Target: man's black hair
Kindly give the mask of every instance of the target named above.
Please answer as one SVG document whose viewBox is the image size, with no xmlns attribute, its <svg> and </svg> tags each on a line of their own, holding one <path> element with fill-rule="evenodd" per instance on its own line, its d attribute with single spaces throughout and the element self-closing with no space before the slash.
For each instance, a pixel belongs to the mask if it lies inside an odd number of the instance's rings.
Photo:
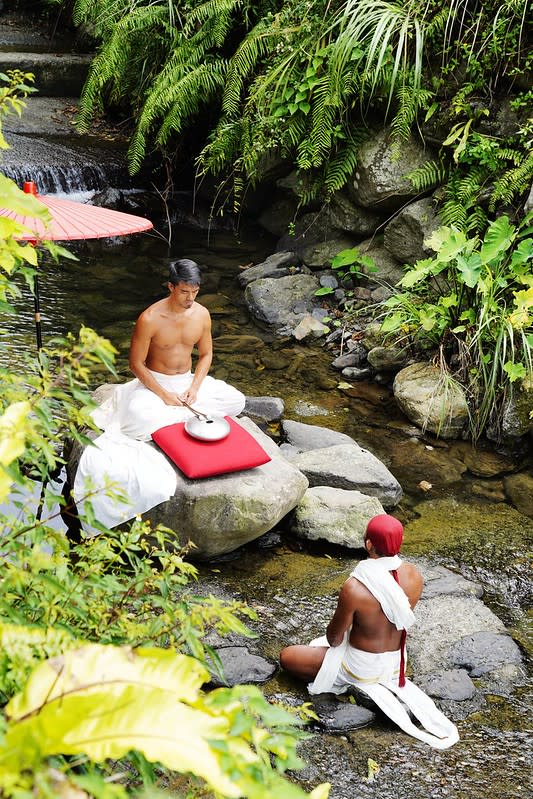
<svg viewBox="0 0 533 799">
<path fill-rule="evenodd" d="M 169 282 L 175 286 L 179 283 L 184 283 L 190 285 L 201 286 L 201 272 L 197 263 L 189 259 L 179 259 L 169 263 Z"/>
</svg>

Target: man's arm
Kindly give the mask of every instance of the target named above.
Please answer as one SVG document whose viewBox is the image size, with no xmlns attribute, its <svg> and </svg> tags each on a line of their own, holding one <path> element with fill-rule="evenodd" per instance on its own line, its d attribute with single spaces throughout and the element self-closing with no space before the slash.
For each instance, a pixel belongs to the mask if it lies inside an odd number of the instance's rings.
<svg viewBox="0 0 533 799">
<path fill-rule="evenodd" d="M 340 592 L 336 609 L 326 631 L 326 636 L 330 646 L 338 646 L 342 641 L 346 630 L 352 625 L 354 614 L 357 608 L 357 591 L 355 582 L 352 578 L 348 578 L 342 587 Z"/>
<path fill-rule="evenodd" d="M 211 318 L 208 311 L 204 308 L 205 312 L 204 323 L 201 336 L 197 343 L 198 357 L 192 382 L 188 389 L 180 396 L 187 404 L 194 404 L 197 398 L 197 394 L 201 384 L 208 373 L 212 362 L 213 350 L 211 331 Z"/>
<path fill-rule="evenodd" d="M 148 389 L 152 391 L 164 401 L 168 405 L 182 405 L 178 396 L 167 391 L 160 385 L 146 366 L 146 361 L 148 354 L 153 331 L 149 320 L 143 312 L 136 322 L 131 341 L 129 356 L 129 365 L 132 372 L 143 384 Z"/>
</svg>

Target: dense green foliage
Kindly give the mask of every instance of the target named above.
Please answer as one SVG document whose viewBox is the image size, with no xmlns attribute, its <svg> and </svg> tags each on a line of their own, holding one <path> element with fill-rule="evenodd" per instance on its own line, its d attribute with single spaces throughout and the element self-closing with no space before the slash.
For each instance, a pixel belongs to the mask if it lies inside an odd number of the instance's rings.
<svg viewBox="0 0 533 799">
<path fill-rule="evenodd" d="M 47 348 L 28 358 L 24 375 L 0 369 L 0 528 L 3 568 L 0 584 L 0 692 L 4 712 L 0 715 L 0 795 L 20 799 L 66 796 L 126 799 L 162 773 L 168 784 L 170 769 L 184 775 L 182 796 L 204 795 L 207 789 L 221 796 L 261 799 L 304 799 L 308 794 L 284 776 L 284 771 L 302 766 L 296 751 L 302 721 L 296 713 L 269 704 L 257 688 L 242 685 L 208 692 L 201 689 L 221 662 L 204 640 L 208 632 L 250 634 L 242 619 L 254 615 L 244 604 L 196 596 L 191 586 L 197 571 L 173 547 L 173 532 L 136 520 L 123 532 L 103 529 L 98 537 L 73 545 L 53 520 L 66 501 L 50 478 L 63 463 L 61 443 L 67 435 L 86 441 L 78 430 L 90 423 L 89 379 L 95 364 L 113 370 L 114 351 L 109 342 L 85 327 L 78 335 L 52 341 Z M 0 215 L 0 311 L 15 313 L 8 300 L 22 290 L 32 289 L 41 248 L 56 256 L 69 253 L 43 240 L 37 248 L 18 239 L 29 230 L 10 218 Z M 39 216 L 45 224 L 49 217 L 43 205 L 0 174 L 1 206 L 28 216 Z M 0 97 L 0 119 L 7 108 L 20 112 L 32 77 L 12 72 Z M 315 799 L 326 799 L 329 787 L 324 784 L 310 794 Z M 41 508 L 38 496 L 43 481 L 46 487 Z"/>
<path fill-rule="evenodd" d="M 445 374 L 457 380 L 465 387 L 470 411 L 470 428 L 474 439 L 479 437 L 489 424 L 496 433 L 501 420 L 502 410 L 515 385 L 533 376 L 533 241 L 531 224 L 533 213 L 519 227 L 511 225 L 507 216 L 502 216 L 490 224 L 483 238 L 468 237 L 456 228 L 442 227 L 428 239 L 428 244 L 436 253 L 435 257 L 419 261 L 409 268 L 400 282 L 401 291 L 383 303 L 387 314 L 382 326 L 383 332 L 401 334 L 403 340 L 430 343 L 439 354 L 439 363 Z"/>
<path fill-rule="evenodd" d="M 372 125 L 389 121 L 398 141 L 432 120 L 442 130 L 443 162 L 417 179 L 430 186 L 436 176 L 449 175 L 445 201 L 445 222 L 457 224 L 461 206 L 474 210 L 476 198 L 489 181 L 498 183 L 492 199 L 495 207 L 520 195 L 533 171 L 529 148 L 532 128 L 527 127 L 511 142 L 476 135 L 494 97 L 512 92 L 518 107 L 529 105 L 532 97 L 518 88 L 521 77 L 530 74 L 532 56 L 526 34 L 527 0 L 488 1 L 452 0 L 444 4 L 429 0 L 338 0 L 332 3 L 325 0 L 207 0 L 73 0 L 74 22 L 87 26 L 100 46 L 82 96 L 80 125 L 84 130 L 103 108 L 118 107 L 131 114 L 135 128 L 130 147 L 130 167 L 135 171 L 154 146 L 177 155 L 180 137 L 194 128 L 199 173 L 221 175 L 221 197 L 238 205 L 246 184 L 261 181 L 275 160 L 294 165 L 309 175 L 307 198 L 321 194 L 325 199 L 342 186 L 356 166 L 358 147 Z M 463 167 L 448 172 L 449 164 Z"/>
</svg>

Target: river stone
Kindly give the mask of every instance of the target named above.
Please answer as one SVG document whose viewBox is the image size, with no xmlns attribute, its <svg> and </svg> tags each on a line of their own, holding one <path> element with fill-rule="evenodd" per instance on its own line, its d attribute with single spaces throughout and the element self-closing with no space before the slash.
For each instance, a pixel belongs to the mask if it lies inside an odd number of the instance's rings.
<svg viewBox="0 0 533 799">
<path fill-rule="evenodd" d="M 245 299 L 252 314 L 259 320 L 280 329 L 289 327 L 293 329 L 303 317 L 307 313 L 311 312 L 315 303 L 313 299 L 320 284 L 317 277 L 310 275 L 299 274 L 277 278 L 264 278 L 253 281 L 245 288 Z"/>
<path fill-rule="evenodd" d="M 466 665 L 451 655 L 454 646 L 465 637 L 476 636 L 481 632 L 505 636 L 505 628 L 502 622 L 485 606 L 481 600 L 473 596 L 440 595 L 426 599 L 422 598 L 415 608 L 416 622 L 408 632 L 407 643 L 409 658 L 414 673 L 418 675 L 429 674 L 445 669 L 461 667 Z"/>
<path fill-rule="evenodd" d="M 331 265 L 333 258 L 343 250 L 350 249 L 355 246 L 356 241 L 345 236 L 338 236 L 334 237 L 329 237 L 326 241 L 322 240 L 308 244 L 300 249 L 303 262 L 311 269 L 321 269 Z"/>
<path fill-rule="evenodd" d="M 300 537 L 310 540 L 324 540 L 350 548 L 361 548 L 366 527 L 372 517 L 385 513 L 379 500 L 356 491 L 334 488 L 327 486 L 316 486 L 307 490 L 291 517 L 290 526 L 291 531 Z"/>
<path fill-rule="evenodd" d="M 340 444 L 352 444 L 356 443 L 353 438 L 345 434 L 321 426 L 308 424 L 286 419 L 282 421 L 282 430 L 286 441 L 300 452 L 323 448 Z"/>
<path fill-rule="evenodd" d="M 383 220 L 383 216 L 367 209 L 354 204 L 343 190 L 335 192 L 329 204 L 329 214 L 332 227 L 345 232 L 359 236 L 367 236 L 372 235 L 379 226 Z"/>
<path fill-rule="evenodd" d="M 373 368 L 377 370 L 392 371 L 396 371 L 406 365 L 410 357 L 410 353 L 408 349 L 404 348 L 400 349 L 393 346 L 389 347 L 383 346 L 379 346 L 371 349 L 368 353 L 367 357 L 368 361 Z"/>
<path fill-rule="evenodd" d="M 440 699 L 459 701 L 463 701 L 472 698 L 476 692 L 476 688 L 470 677 L 465 669 L 451 669 L 435 674 L 426 675 L 417 681 L 418 686 L 430 696 Z"/>
<path fill-rule="evenodd" d="M 481 477 L 493 477 L 507 473 L 511 473 L 517 471 L 520 465 L 515 458 L 499 453 L 471 448 L 465 451 L 464 456 L 464 461 L 470 472 L 475 475 Z"/>
<path fill-rule="evenodd" d="M 252 416 L 257 419 L 268 422 L 280 420 L 284 412 L 284 403 L 282 399 L 277 397 L 251 397 L 247 396 L 243 412 L 245 415 Z"/>
<path fill-rule="evenodd" d="M 250 267 L 240 272 L 238 279 L 241 286 L 245 287 L 250 283 L 258 279 L 267 278 L 277 278 L 286 276 L 292 274 L 299 267 L 301 262 L 299 257 L 292 251 L 275 252 L 259 264 Z"/>
<path fill-rule="evenodd" d="M 373 372 L 371 368 L 367 368 L 347 367 L 342 370 L 342 376 L 348 380 L 355 381 L 362 381 L 369 380 L 372 376 Z"/>
<path fill-rule="evenodd" d="M 386 227 L 384 231 L 384 244 L 387 250 L 401 263 L 413 264 L 433 254 L 433 250 L 424 243 L 434 231 L 439 227 L 441 223 L 434 209 L 434 201 L 430 198 L 425 198 L 414 202 L 402 209 Z"/>
<path fill-rule="evenodd" d="M 357 348 L 337 357 L 332 361 L 331 366 L 335 369 L 342 370 L 348 367 L 358 367 L 366 360 L 367 354 L 365 348 L 360 344 Z"/>
<path fill-rule="evenodd" d="M 395 377 L 393 388 L 395 398 L 402 412 L 415 424 L 423 430 L 427 430 L 442 438 L 458 438 L 469 419 L 468 407 L 463 389 L 455 382 L 445 379 L 438 367 L 425 363 L 416 363 L 402 369 Z"/>
<path fill-rule="evenodd" d="M 418 192 L 406 175 L 434 159 L 431 151 L 412 135 L 400 144 L 392 140 L 389 127 L 374 131 L 369 139 L 360 147 L 356 170 L 347 184 L 350 197 L 356 204 L 379 212 L 395 210 L 402 206 L 407 199 L 414 198 Z"/>
<path fill-rule="evenodd" d="M 524 473 L 505 477 L 504 482 L 505 491 L 506 495 L 519 512 L 529 517 L 533 518 L 533 473 Z"/>
<path fill-rule="evenodd" d="M 290 220 L 294 219 L 298 209 L 298 201 L 293 196 L 279 196 L 274 199 L 272 203 L 262 210 L 258 218 L 259 224 L 269 232 L 278 238 L 284 236 L 288 231 L 288 227 Z"/>
<path fill-rule="evenodd" d="M 372 258 L 377 271 L 368 274 L 367 279 L 373 288 L 376 284 L 380 285 L 384 283 L 386 287 L 395 287 L 405 274 L 405 269 L 389 252 L 382 244 L 380 239 L 372 238 L 360 243 L 357 248 L 361 254 Z M 380 328 L 379 323 L 376 327 Z"/>
<path fill-rule="evenodd" d="M 293 335 L 296 340 L 299 341 L 309 337 L 318 338 L 325 335 L 328 331 L 328 327 L 320 321 L 310 314 L 306 314 L 293 330 Z M 319 309 L 322 318 L 324 315 L 324 311 Z"/>
<path fill-rule="evenodd" d="M 483 589 L 481 585 L 466 579 L 460 575 L 441 566 L 435 566 L 417 561 L 417 564 L 423 572 L 424 582 L 423 595 L 423 599 L 429 599 L 441 595 L 470 596 L 481 598 L 483 594 Z"/>
<path fill-rule="evenodd" d="M 377 457 L 354 442 L 350 444 L 342 444 L 304 452 L 291 459 L 292 463 L 305 474 L 309 481 L 310 487 L 323 486 L 359 491 L 369 496 L 376 497 L 387 508 L 397 505 L 402 497 L 402 488 L 396 479 Z"/>
<path fill-rule="evenodd" d="M 197 480 L 189 480 L 176 468 L 177 485 L 174 497 L 147 512 L 143 517 L 150 519 L 153 525 L 161 524 L 175 531 L 179 546 L 184 546 L 190 539 L 197 547 L 191 551 L 190 558 L 194 560 L 208 560 L 232 551 L 270 530 L 297 505 L 303 496 L 307 487 L 307 481 L 303 474 L 281 455 L 276 444 L 249 419 L 240 416 L 239 422 L 261 445 L 272 458 L 270 462 L 253 469 Z"/>
<path fill-rule="evenodd" d="M 511 440 L 525 435 L 533 431 L 533 417 L 530 415 L 533 410 L 533 375 L 520 381 L 518 384 L 513 384 L 513 391 L 503 411 L 501 422 L 501 435 L 504 440 Z"/>
<path fill-rule="evenodd" d="M 408 440 L 394 443 L 389 456 L 389 466 L 395 474 L 402 474 L 402 484 L 412 490 L 416 489 L 422 479 L 437 489 L 444 486 L 460 482 L 467 469 L 463 461 L 447 449 L 430 447 L 413 435 Z"/>
<path fill-rule="evenodd" d="M 216 653 L 222 662 L 224 680 L 213 674 L 211 682 L 215 687 L 224 686 L 233 686 L 238 684 L 263 683 L 271 677 L 278 667 L 259 655 L 250 653 L 244 646 L 227 646 L 216 649 Z"/>
<path fill-rule="evenodd" d="M 522 663 L 522 657 L 518 646 L 508 634 L 485 631 L 478 631 L 472 634 L 463 637 L 450 647 L 449 654 L 450 662 L 459 667 L 468 669 L 471 677 L 479 677 L 503 665 L 510 664 L 518 665 Z"/>
<path fill-rule="evenodd" d="M 313 708 L 319 718 L 319 723 L 326 731 L 333 732 L 343 732 L 367 726 L 375 720 L 376 716 L 375 712 L 367 708 L 348 701 L 343 701 L 333 697 L 331 694 L 315 695 L 312 700 Z"/>
</svg>

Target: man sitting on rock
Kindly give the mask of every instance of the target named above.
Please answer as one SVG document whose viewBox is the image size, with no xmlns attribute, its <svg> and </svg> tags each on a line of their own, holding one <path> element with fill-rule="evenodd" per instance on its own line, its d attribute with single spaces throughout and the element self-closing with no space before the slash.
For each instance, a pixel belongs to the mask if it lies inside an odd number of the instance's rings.
<svg viewBox="0 0 533 799">
<path fill-rule="evenodd" d="M 161 427 L 190 418 L 193 414 L 186 406 L 191 405 L 194 409 L 211 416 L 236 416 L 244 409 L 245 397 L 241 392 L 224 382 L 207 375 L 212 361 L 211 317 L 207 309 L 195 301 L 200 288 L 201 274 L 198 264 L 188 259 L 181 259 L 170 263 L 168 284 L 169 296 L 150 305 L 137 319 L 131 342 L 129 364 L 137 379 L 130 384 L 120 399 L 121 415 L 120 426 L 123 433 L 139 440 L 149 440 L 152 432 Z M 198 353 L 196 368 L 192 373 L 192 351 L 196 345 Z"/>
<path fill-rule="evenodd" d="M 405 632 L 415 621 L 413 610 L 422 593 L 423 577 L 415 566 L 404 562 L 398 557 L 403 538 L 403 527 L 398 520 L 386 513 L 372 518 L 367 526 L 364 543 L 368 558 L 357 565 L 342 587 L 335 612 L 327 628 L 326 635 L 307 646 L 299 645 L 285 647 L 280 654 L 281 666 L 299 678 L 312 681 L 308 686 L 309 693 L 316 694 L 326 692 L 345 693 L 352 685 L 366 694 L 404 731 L 438 749 L 448 748 L 459 740 L 457 728 L 444 715 L 427 695 L 405 677 Z M 413 724 L 399 698 L 422 724 L 423 730 Z"/>
</svg>

